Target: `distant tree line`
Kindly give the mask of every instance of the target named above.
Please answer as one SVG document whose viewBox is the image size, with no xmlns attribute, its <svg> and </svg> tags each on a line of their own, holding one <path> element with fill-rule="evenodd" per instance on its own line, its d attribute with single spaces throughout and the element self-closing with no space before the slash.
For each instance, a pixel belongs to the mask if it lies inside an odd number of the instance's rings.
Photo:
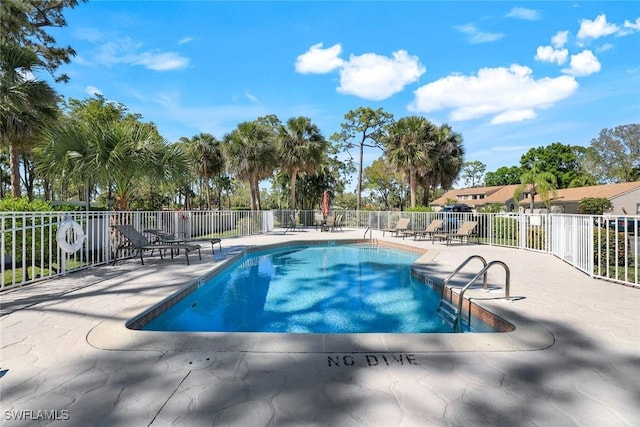
<svg viewBox="0 0 640 427">
<path fill-rule="evenodd" d="M 568 188 L 610 183 L 631 182 L 640 180 L 640 124 L 620 125 L 612 129 L 603 129 L 597 138 L 592 139 L 588 147 L 566 145 L 556 142 L 546 146 L 531 149 L 521 157 L 520 166 L 503 166 L 492 172 L 487 172 L 484 177 L 484 186 L 519 184 L 521 176 L 534 168 L 553 174 L 557 180 L 558 188 Z"/>
</svg>

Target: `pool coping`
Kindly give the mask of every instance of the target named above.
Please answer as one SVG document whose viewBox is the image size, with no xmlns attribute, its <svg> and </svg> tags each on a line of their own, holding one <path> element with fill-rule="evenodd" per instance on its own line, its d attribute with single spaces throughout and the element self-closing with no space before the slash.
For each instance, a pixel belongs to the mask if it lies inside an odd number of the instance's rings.
<svg viewBox="0 0 640 427">
<path fill-rule="evenodd" d="M 146 297 L 116 314 L 113 318 L 103 320 L 87 333 L 87 342 L 97 349 L 120 351 L 150 350 L 173 352 L 237 352 L 270 353 L 394 353 L 471 352 L 475 351 L 492 352 L 545 350 L 554 344 L 555 338 L 547 329 L 509 309 L 510 301 L 503 298 L 473 298 L 473 304 L 482 310 L 486 310 L 514 327 L 510 332 L 446 333 L 411 333 L 407 334 L 375 333 L 342 334 L 282 333 L 247 332 L 243 333 L 149 331 L 132 329 L 128 327 L 179 294 L 188 293 L 197 283 L 211 276 L 248 253 L 285 246 L 312 244 L 327 244 L 327 240 L 306 240 L 291 242 L 284 242 L 249 247 L 231 256 L 211 269 L 197 280 L 191 280 L 178 290 L 162 296 Z M 437 258 L 439 251 L 424 249 L 393 242 L 379 241 L 380 246 L 403 249 L 423 254 L 413 264 L 418 268 L 427 265 Z M 366 239 L 334 239 L 342 243 L 369 243 Z M 148 307 L 141 311 L 141 306 Z"/>
</svg>

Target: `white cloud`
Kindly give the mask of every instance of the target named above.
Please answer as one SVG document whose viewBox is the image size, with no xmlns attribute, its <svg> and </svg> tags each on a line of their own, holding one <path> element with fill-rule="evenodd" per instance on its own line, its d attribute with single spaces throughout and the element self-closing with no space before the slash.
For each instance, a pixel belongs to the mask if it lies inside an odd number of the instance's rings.
<svg viewBox="0 0 640 427">
<path fill-rule="evenodd" d="M 175 52 L 155 52 L 149 51 L 139 52 L 143 44 L 128 37 L 114 38 L 94 49 L 95 54 L 93 58 L 98 64 L 106 66 L 111 66 L 116 64 L 141 65 L 151 70 L 162 71 L 181 69 L 187 67 L 189 63 L 189 59 Z"/>
<path fill-rule="evenodd" d="M 101 90 L 94 86 L 93 86 L 90 85 L 85 88 L 85 92 L 92 96 L 96 95 L 101 96 L 103 96 L 103 94 Z"/>
<path fill-rule="evenodd" d="M 73 32 L 74 37 L 81 40 L 92 42 L 98 42 L 104 39 L 104 35 L 101 31 L 94 28 L 82 27 L 76 27 Z"/>
<path fill-rule="evenodd" d="M 492 118 L 491 124 L 495 124 L 510 123 L 519 122 L 532 119 L 536 117 L 537 115 L 534 109 L 524 109 L 520 110 L 511 110 L 497 115 Z"/>
<path fill-rule="evenodd" d="M 626 20 L 625 21 L 622 28 L 618 31 L 617 35 L 620 36 L 626 36 L 634 33 L 638 31 L 640 31 L 640 18 L 637 18 L 635 22 L 633 22 Z"/>
<path fill-rule="evenodd" d="M 295 70 L 299 73 L 315 73 L 322 74 L 330 72 L 342 66 L 343 60 L 338 56 L 342 53 L 342 48 L 338 43 L 326 49 L 322 49 L 323 43 L 319 43 L 314 45 L 306 52 L 297 57 L 295 65 Z"/>
<path fill-rule="evenodd" d="M 623 23 L 624 28 L 629 28 L 633 30 L 640 31 L 640 18 L 637 18 L 634 23 L 627 20 L 625 20 L 624 25 Z"/>
<path fill-rule="evenodd" d="M 403 90 L 406 85 L 415 82 L 426 70 L 417 56 L 411 56 L 404 50 L 394 51 L 391 58 L 373 53 L 368 53 L 361 55 L 351 55 L 347 61 L 339 57 L 342 52 L 342 45 L 336 44 L 326 49 L 322 48 L 323 44 L 319 43 L 310 47 L 308 51 L 298 56 L 295 65 L 295 70 L 299 73 L 328 73 L 338 68 L 340 77 L 340 84 L 337 89 L 338 93 L 348 94 L 371 100 L 383 100 Z"/>
<path fill-rule="evenodd" d="M 426 70 L 416 56 L 410 56 L 405 50 L 400 50 L 393 53 L 391 58 L 371 53 L 364 54 L 359 56 L 351 55 L 348 61 L 344 62 L 340 71 L 340 85 L 336 90 L 341 93 L 348 94 L 371 100 L 383 100 L 403 90 L 406 85 L 415 82 Z"/>
<path fill-rule="evenodd" d="M 193 37 L 188 37 L 188 36 L 183 38 L 178 41 L 178 44 L 182 45 L 183 44 L 189 43 L 195 40 Z"/>
<path fill-rule="evenodd" d="M 581 40 L 588 39 L 595 39 L 616 33 L 619 29 L 618 25 L 607 23 L 606 16 L 607 15 L 601 14 L 593 21 L 586 19 L 581 20 L 581 24 L 577 36 L 577 38 Z"/>
<path fill-rule="evenodd" d="M 605 43 L 597 48 L 596 51 L 599 52 L 604 52 L 613 49 L 613 45 L 609 43 Z"/>
<path fill-rule="evenodd" d="M 575 78 L 567 75 L 554 78 L 548 77 L 536 80 L 532 77 L 532 70 L 528 67 L 514 64 L 507 68 L 484 68 L 478 71 L 477 75 L 452 75 L 423 86 L 414 92 L 416 98 L 408 107 L 410 111 L 426 113 L 439 110 L 450 110 L 449 119 L 453 121 L 470 120 L 490 116 L 492 124 L 516 122 L 535 118 L 538 110 L 550 108 L 556 103 L 572 95 L 579 88 Z"/>
<path fill-rule="evenodd" d="M 567 61 L 568 55 L 568 49 L 555 49 L 551 46 L 538 46 L 536 54 L 534 59 L 539 61 L 555 63 L 561 65 Z"/>
<path fill-rule="evenodd" d="M 174 52 L 158 53 L 145 52 L 136 56 L 132 63 L 138 65 L 142 65 L 149 69 L 157 71 L 163 71 L 179 69 L 187 67 L 189 63 L 188 59 Z"/>
<path fill-rule="evenodd" d="M 257 97 L 248 91 L 245 91 L 245 95 L 247 99 L 254 103 L 258 103 L 259 102 Z"/>
<path fill-rule="evenodd" d="M 520 19 L 527 20 L 531 20 L 531 21 L 540 19 L 540 14 L 536 10 L 519 7 L 514 7 L 507 15 L 507 17 L 515 18 Z"/>
<path fill-rule="evenodd" d="M 576 55 L 571 55 L 570 68 L 561 70 L 565 73 L 574 76 L 586 76 L 600 71 L 601 67 L 600 62 L 590 50 L 586 50 Z"/>
<path fill-rule="evenodd" d="M 551 40 L 552 45 L 555 49 L 559 49 L 563 47 L 567 43 L 569 32 L 567 31 L 560 31 L 554 35 Z"/>
<path fill-rule="evenodd" d="M 500 152 L 507 152 L 514 151 L 523 152 L 527 151 L 527 150 L 532 147 L 526 145 L 514 146 L 509 145 L 507 146 L 495 146 L 491 148 L 491 151 Z"/>
<path fill-rule="evenodd" d="M 32 71 L 28 70 L 21 69 L 17 71 L 25 81 L 33 81 L 37 80 L 37 77 L 36 76 Z"/>
<path fill-rule="evenodd" d="M 498 33 L 491 33 L 483 32 L 479 30 L 472 24 L 468 24 L 466 25 L 454 27 L 459 31 L 469 36 L 469 42 L 475 44 L 491 42 L 498 40 L 504 37 L 504 34 Z"/>
</svg>

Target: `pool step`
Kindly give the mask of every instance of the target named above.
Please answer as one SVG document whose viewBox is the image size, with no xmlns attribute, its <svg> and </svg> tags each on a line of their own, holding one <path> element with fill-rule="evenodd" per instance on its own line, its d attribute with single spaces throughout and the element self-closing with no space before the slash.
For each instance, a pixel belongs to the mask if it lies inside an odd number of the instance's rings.
<svg viewBox="0 0 640 427">
<path fill-rule="evenodd" d="M 461 332 L 469 323 L 467 318 L 465 322 L 464 316 L 459 315 L 457 307 L 452 303 L 442 298 L 436 311 L 437 315 L 456 332 Z M 461 325 L 456 325 L 457 322 L 461 322 Z"/>
<path fill-rule="evenodd" d="M 441 299 L 438 307 L 436 313 L 443 321 L 453 328 L 457 318 L 458 311 L 456 307 L 452 304 L 444 299 Z"/>
</svg>

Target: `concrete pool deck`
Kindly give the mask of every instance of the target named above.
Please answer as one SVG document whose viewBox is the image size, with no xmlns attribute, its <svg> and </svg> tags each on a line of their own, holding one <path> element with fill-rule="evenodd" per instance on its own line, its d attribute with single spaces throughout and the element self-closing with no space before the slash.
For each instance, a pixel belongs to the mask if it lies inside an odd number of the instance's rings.
<svg viewBox="0 0 640 427">
<path fill-rule="evenodd" d="M 238 425 L 243 426 L 282 425 L 391 426 L 468 425 L 640 426 L 640 289 L 593 279 L 550 255 L 479 245 L 449 245 L 373 234 L 377 240 L 429 249 L 422 270 L 439 282 L 471 254 L 505 262 L 511 270 L 511 301 L 503 300 L 504 271 L 499 268 L 489 270 L 490 292 L 469 291 L 475 302 L 515 324 L 516 331 L 500 334 L 434 334 L 430 336 L 336 336 L 320 339 L 316 336 L 247 336 L 184 334 L 176 340 L 164 333 L 128 331 L 125 322 L 210 271 L 215 265 L 250 247 L 287 241 L 361 239 L 363 230 L 328 233 L 305 229 L 282 234 L 282 229 L 267 235 L 223 240 L 223 251 L 212 257 L 209 243 L 203 244 L 203 260 L 192 257 L 188 267 L 183 256 L 170 260 L 152 257 L 142 266 L 133 259 L 0 294 L 3 315 L 0 319 L 0 371 L 7 370 L 0 379 L 3 426 L 46 424 L 54 417 L 53 425 L 92 426 Z M 474 276 L 480 267 L 471 263 L 461 272 L 460 280 Z"/>
</svg>

